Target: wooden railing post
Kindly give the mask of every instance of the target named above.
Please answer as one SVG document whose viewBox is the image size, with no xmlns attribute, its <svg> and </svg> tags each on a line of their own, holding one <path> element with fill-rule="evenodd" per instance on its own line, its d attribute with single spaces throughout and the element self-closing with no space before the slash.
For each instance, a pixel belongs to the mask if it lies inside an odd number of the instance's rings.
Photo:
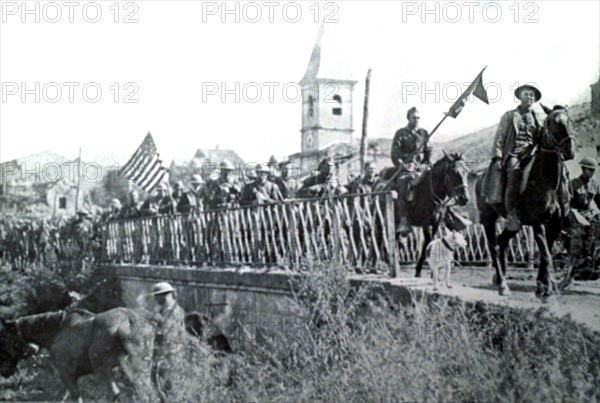
<svg viewBox="0 0 600 403">
<path fill-rule="evenodd" d="M 399 273 L 399 263 L 397 257 L 397 248 L 394 212 L 394 201 L 397 197 L 397 193 L 394 191 L 385 194 L 385 217 L 387 233 L 389 255 L 388 259 L 390 274 L 391 278 L 396 278 Z"/>
</svg>

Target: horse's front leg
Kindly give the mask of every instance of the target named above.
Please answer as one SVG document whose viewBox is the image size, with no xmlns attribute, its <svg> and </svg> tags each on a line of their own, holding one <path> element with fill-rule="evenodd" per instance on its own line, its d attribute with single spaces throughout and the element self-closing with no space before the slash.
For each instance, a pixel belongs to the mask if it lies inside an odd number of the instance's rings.
<svg viewBox="0 0 600 403">
<path fill-rule="evenodd" d="M 416 270 L 415 277 L 421 277 L 421 273 L 424 262 L 426 255 L 426 249 L 432 239 L 432 230 L 430 226 L 422 226 L 423 232 L 423 242 L 420 255 L 416 266 Z"/>
<path fill-rule="evenodd" d="M 548 244 L 546 234 L 546 229 L 543 224 L 539 224 L 534 226 L 533 225 L 534 235 L 540 254 L 540 263 L 537 280 L 537 287 L 535 295 L 544 302 L 554 293 L 553 274 L 553 265 L 552 258 Z"/>
</svg>

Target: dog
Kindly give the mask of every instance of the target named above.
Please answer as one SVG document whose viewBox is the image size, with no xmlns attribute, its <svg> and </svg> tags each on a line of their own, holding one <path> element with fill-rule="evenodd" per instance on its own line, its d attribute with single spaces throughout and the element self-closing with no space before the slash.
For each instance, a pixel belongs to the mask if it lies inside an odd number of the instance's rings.
<svg viewBox="0 0 600 403">
<path fill-rule="evenodd" d="M 438 273 L 441 269 L 446 268 L 446 284 L 447 288 L 452 288 L 450 281 L 450 276 L 454 261 L 454 253 L 457 247 L 466 247 L 466 241 L 464 237 L 460 232 L 454 231 L 450 231 L 447 235 L 441 238 L 433 240 L 426 248 L 426 260 L 432 271 L 432 275 L 434 284 L 434 290 L 438 290 Z"/>
</svg>

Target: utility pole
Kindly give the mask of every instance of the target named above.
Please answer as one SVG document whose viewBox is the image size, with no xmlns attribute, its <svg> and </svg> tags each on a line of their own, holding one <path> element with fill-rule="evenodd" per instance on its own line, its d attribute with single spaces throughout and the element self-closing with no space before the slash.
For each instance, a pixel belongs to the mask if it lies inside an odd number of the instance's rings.
<svg viewBox="0 0 600 403">
<path fill-rule="evenodd" d="M 364 106 L 363 113 L 362 132 L 360 146 L 360 169 L 362 174 L 364 174 L 365 159 L 366 153 L 367 126 L 368 118 L 368 104 L 370 88 L 371 69 L 369 69 L 366 78 L 365 83 L 365 87 Z"/>
</svg>

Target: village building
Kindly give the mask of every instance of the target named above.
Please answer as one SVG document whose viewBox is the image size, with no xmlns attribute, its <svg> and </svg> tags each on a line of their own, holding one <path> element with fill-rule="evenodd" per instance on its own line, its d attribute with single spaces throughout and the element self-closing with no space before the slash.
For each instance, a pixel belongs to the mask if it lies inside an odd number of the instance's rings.
<svg viewBox="0 0 600 403">
<path fill-rule="evenodd" d="M 325 34 L 324 25 L 320 27 L 305 74 L 300 81 L 302 89 L 302 119 L 300 151 L 289 156 L 290 162 L 301 169 L 302 177 L 315 173 L 318 162 L 327 157 L 333 158 L 338 164 L 338 177 L 342 183 L 361 172 L 359 151 L 360 135 L 354 136 L 353 117 L 354 102 L 353 92 L 356 81 L 343 54 L 343 47 Z M 391 165 L 389 154 L 391 139 L 370 139 L 365 161 L 374 161 L 379 169 Z"/>
</svg>

